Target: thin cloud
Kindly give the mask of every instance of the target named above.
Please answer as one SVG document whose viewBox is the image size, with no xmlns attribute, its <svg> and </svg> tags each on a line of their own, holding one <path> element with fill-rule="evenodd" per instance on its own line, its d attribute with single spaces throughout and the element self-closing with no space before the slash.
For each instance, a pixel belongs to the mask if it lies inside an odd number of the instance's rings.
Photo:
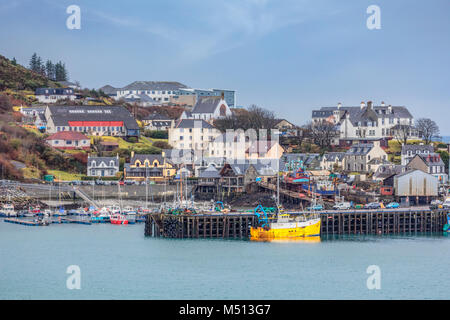
<svg viewBox="0 0 450 320">
<path fill-rule="evenodd" d="M 324 14 L 323 8 L 319 10 L 311 10 L 307 4 L 311 1 L 289 0 L 284 1 L 264 0 L 230 0 L 219 2 L 189 1 L 181 5 L 188 6 L 190 11 L 195 13 L 192 19 L 181 21 L 175 18 L 171 19 L 166 16 L 164 18 L 152 17 L 144 21 L 135 17 L 117 16 L 107 12 L 93 10 L 89 12 L 103 20 L 116 26 L 131 28 L 137 31 L 157 36 L 168 41 L 177 48 L 178 56 L 181 60 L 198 60 L 237 48 L 252 40 L 261 38 L 273 32 L 289 26 L 299 24 L 319 14 Z"/>
</svg>

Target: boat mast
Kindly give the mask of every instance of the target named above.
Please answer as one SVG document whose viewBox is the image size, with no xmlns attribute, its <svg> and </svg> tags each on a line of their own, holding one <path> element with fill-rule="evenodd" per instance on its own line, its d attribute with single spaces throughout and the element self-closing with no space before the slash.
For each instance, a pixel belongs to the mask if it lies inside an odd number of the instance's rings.
<svg viewBox="0 0 450 320">
<path fill-rule="evenodd" d="M 277 211 L 279 207 L 280 202 L 279 204 L 279 178 L 280 174 L 279 169 L 279 164 L 280 160 L 278 158 L 277 163 L 277 201 L 276 199 Z M 279 144 L 277 142 L 277 148 L 276 153 L 277 151 L 277 158 L 278 156 L 278 148 Z"/>
<path fill-rule="evenodd" d="M 148 167 L 146 165 L 146 171 L 145 169 L 146 173 L 145 179 L 146 191 L 146 203 L 145 208 L 148 209 L 148 169 L 147 171 Z"/>
</svg>

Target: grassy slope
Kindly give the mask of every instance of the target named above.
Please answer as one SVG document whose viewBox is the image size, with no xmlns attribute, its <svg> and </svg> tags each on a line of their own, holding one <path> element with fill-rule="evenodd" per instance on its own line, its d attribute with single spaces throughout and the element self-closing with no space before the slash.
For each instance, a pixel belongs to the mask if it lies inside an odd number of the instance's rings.
<svg viewBox="0 0 450 320">
<path fill-rule="evenodd" d="M 58 83 L 52 81 L 43 76 L 32 71 L 20 65 L 15 65 L 8 59 L 0 55 L 0 92 L 6 89 L 10 89 L 15 91 L 22 90 L 29 90 L 33 91 L 37 88 L 44 87 L 61 87 Z"/>
</svg>

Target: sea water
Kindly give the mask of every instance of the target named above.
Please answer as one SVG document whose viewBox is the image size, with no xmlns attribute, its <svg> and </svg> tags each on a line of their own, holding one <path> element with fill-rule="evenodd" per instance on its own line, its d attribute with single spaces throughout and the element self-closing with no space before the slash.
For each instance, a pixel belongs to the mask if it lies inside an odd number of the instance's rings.
<svg viewBox="0 0 450 320">
<path fill-rule="evenodd" d="M 161 239 L 144 237 L 144 224 L 121 226 L 103 224 L 97 225 L 53 225 L 45 227 L 30 227 L 6 223 L 0 220 L 0 299 L 446 299 L 450 298 L 450 238 L 442 234 L 422 235 L 374 236 L 352 236 L 323 239 L 319 242 L 295 242 L 277 243 L 214 239 Z M 66 281 L 74 274 L 66 272 L 70 266 L 79 267 L 79 289 L 70 289 Z M 367 272 L 370 265 L 379 269 L 379 289 L 369 289 L 368 279 L 374 275 Z"/>
</svg>

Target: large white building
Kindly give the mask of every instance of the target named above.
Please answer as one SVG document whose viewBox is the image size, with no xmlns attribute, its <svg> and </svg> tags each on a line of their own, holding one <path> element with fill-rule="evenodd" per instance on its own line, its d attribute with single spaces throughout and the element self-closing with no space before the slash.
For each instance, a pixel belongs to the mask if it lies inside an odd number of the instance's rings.
<svg viewBox="0 0 450 320">
<path fill-rule="evenodd" d="M 116 89 L 116 94 L 114 97 L 116 100 L 130 96 L 131 94 L 138 95 L 144 94 L 151 98 L 154 102 L 162 104 L 167 104 L 171 101 L 171 97 L 177 96 L 180 89 L 188 87 L 182 83 L 176 82 L 152 81 L 136 81 L 122 88 Z"/>
<path fill-rule="evenodd" d="M 383 101 L 380 106 L 374 106 L 370 100 L 367 104 L 363 102 L 358 106 L 345 107 L 340 103 L 335 107 L 324 107 L 318 110 L 314 110 L 312 114 L 312 121 L 313 125 L 325 122 L 335 124 L 340 133 L 340 139 L 349 142 L 365 140 L 376 140 L 393 137 L 398 127 L 403 125 L 414 126 L 414 118 L 405 106 L 397 106 L 385 105 Z M 410 133 L 411 139 L 418 137 L 414 129 Z"/>
<path fill-rule="evenodd" d="M 169 144 L 175 149 L 188 149 L 196 151 L 204 151 L 206 156 L 208 152 L 209 143 L 213 141 L 218 136 L 221 134 L 219 130 L 204 120 L 200 119 L 181 119 L 176 123 L 174 127 L 169 129 L 168 138 L 169 136 Z"/>
</svg>

